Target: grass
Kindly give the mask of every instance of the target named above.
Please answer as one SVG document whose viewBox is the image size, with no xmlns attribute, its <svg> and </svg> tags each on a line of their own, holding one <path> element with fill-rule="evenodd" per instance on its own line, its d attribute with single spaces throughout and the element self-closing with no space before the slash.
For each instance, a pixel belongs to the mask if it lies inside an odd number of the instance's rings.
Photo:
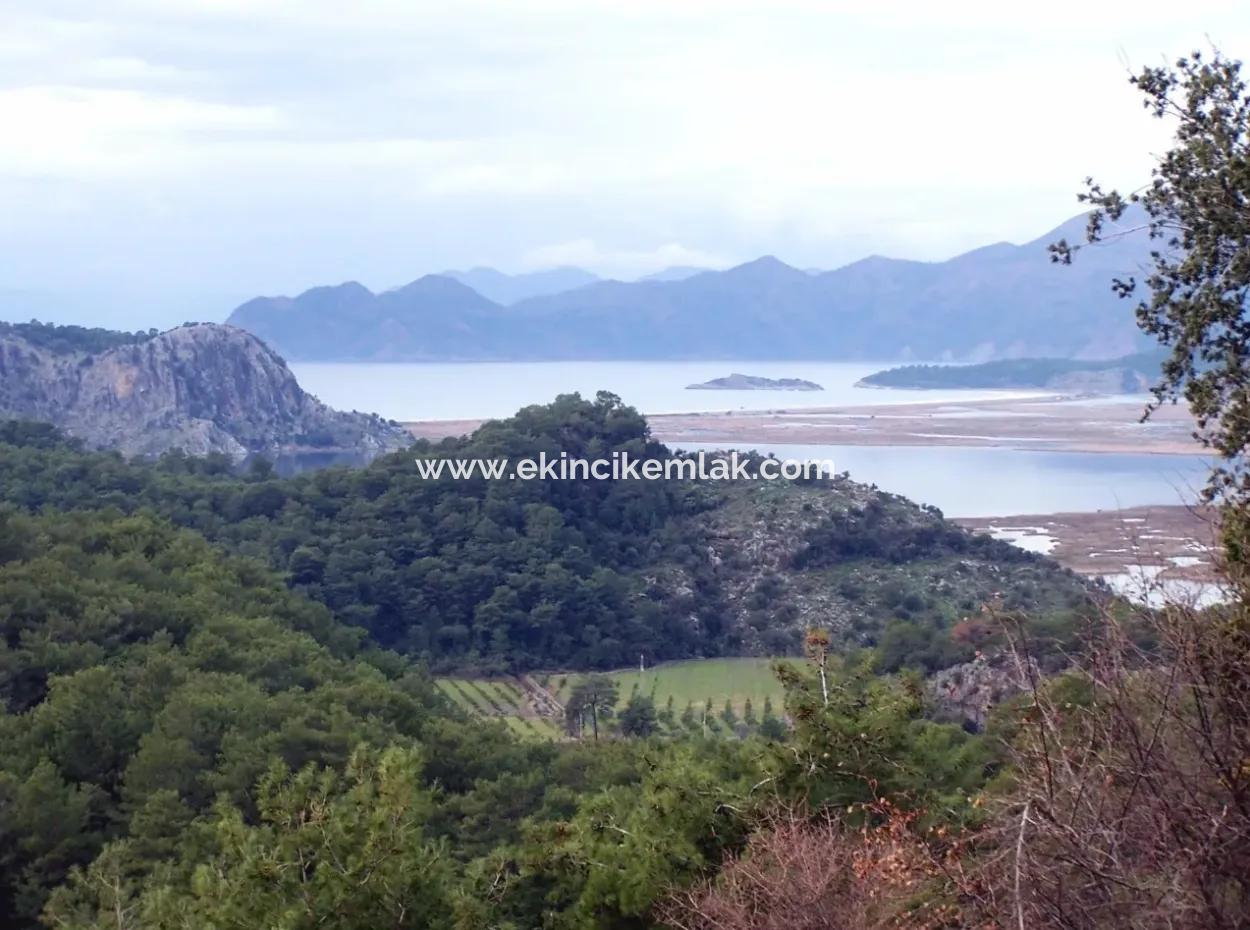
<svg viewBox="0 0 1250 930">
<path fill-rule="evenodd" d="M 761 714 L 765 698 L 771 698 L 775 711 L 782 713 L 784 693 L 772 670 L 773 658 L 724 658 L 664 663 L 653 667 L 640 674 L 637 669 L 617 671 L 610 673 L 619 686 L 621 707 L 628 700 L 635 686 L 643 693 L 652 695 L 657 708 L 662 710 L 672 695 L 674 712 L 679 716 L 689 702 L 699 709 L 710 697 L 715 712 L 719 715 L 727 698 L 740 715 L 747 699 L 751 700 L 757 716 Z M 559 697 L 563 700 L 576 682 L 578 676 L 570 674 Z"/>
<path fill-rule="evenodd" d="M 438 678 L 435 683 L 440 692 L 466 713 L 479 717 L 500 720 L 518 736 L 534 739 L 556 739 L 562 737 L 561 722 L 532 716 L 523 688 L 516 682 L 508 679 Z"/>
<path fill-rule="evenodd" d="M 635 687 L 654 698 L 657 709 L 663 710 L 671 695 L 674 713 L 679 717 L 689 702 L 699 711 L 710 698 L 714 713 L 718 718 L 728 698 L 738 715 L 742 715 L 747 699 L 751 701 L 757 718 L 762 714 L 765 699 L 770 698 L 777 714 L 783 713 L 784 693 L 772 670 L 773 658 L 725 658 L 664 663 L 639 673 L 636 668 L 608 673 L 618 682 L 621 707 L 628 701 Z M 517 735 L 533 739 L 558 739 L 563 736 L 562 721 L 532 716 L 522 688 L 517 682 L 507 679 L 440 678 L 436 683 L 438 688 L 461 709 L 476 716 L 500 719 Z M 578 672 L 550 674 L 548 687 L 562 703 L 581 676 Z"/>
</svg>

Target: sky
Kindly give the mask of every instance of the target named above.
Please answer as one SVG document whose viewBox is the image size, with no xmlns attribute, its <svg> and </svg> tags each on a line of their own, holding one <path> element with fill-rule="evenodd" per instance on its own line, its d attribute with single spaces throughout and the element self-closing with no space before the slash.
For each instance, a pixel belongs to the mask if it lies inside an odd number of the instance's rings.
<svg viewBox="0 0 1250 930">
<path fill-rule="evenodd" d="M 442 269 L 489 265 L 512 273 L 573 263 L 605 276 L 631 278 L 672 265 L 724 267 L 770 253 L 797 267 L 832 268 L 871 254 L 936 261 L 991 242 L 1032 240 L 1080 210 L 1074 196 L 1087 174 L 1127 189 L 1142 184 L 1169 138 L 1168 126 L 1148 118 L 1126 78 L 1131 71 L 1213 43 L 1235 58 L 1250 55 L 1250 3 L 1213 0 L 1013 3 L 802 0 L 442 0 L 0 0 L 0 317 L 134 328 L 223 319 L 242 300 L 354 279 L 381 290 Z"/>
</svg>

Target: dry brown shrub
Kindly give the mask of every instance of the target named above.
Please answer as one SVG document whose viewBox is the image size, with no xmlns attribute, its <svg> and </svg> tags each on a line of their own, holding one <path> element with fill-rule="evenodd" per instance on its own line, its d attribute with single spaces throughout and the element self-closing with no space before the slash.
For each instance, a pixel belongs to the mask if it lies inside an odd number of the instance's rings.
<svg viewBox="0 0 1250 930">
<path fill-rule="evenodd" d="M 846 812 L 856 820 L 869 819 L 871 826 L 852 826 L 827 812 L 814 816 L 796 807 L 776 810 L 764 819 L 741 855 L 727 859 L 716 877 L 694 887 L 673 892 L 660 910 L 660 921 L 676 930 L 882 930 L 895 927 L 932 928 L 951 926 L 955 911 L 943 898 L 942 891 L 952 886 L 928 846 L 916 831 L 917 812 L 897 809 L 885 801 Z"/>
<path fill-rule="evenodd" d="M 1020 674 L 1029 697 L 1009 753 L 1014 773 L 1006 791 L 992 803 L 992 823 L 979 839 L 978 886 L 964 888 L 986 919 L 1007 928 L 1226 930 L 1250 927 L 1250 614 L 1242 600 L 1208 612 L 1178 605 L 1130 617 L 1108 610 L 1075 672 L 1084 696 L 1039 680 L 1022 637 L 1012 637 Z"/>
</svg>

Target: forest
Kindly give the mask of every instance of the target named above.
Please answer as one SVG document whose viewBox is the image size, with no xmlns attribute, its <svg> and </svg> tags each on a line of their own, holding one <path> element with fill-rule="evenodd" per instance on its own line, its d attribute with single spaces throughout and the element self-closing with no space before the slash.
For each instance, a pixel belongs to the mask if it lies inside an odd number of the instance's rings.
<svg viewBox="0 0 1250 930">
<path fill-rule="evenodd" d="M 911 621 L 946 631 L 976 609 L 977 598 L 995 591 L 1039 620 L 1072 618 L 1088 601 L 1087 586 L 1052 563 L 944 521 L 939 513 L 837 476 L 812 482 L 602 481 L 500 481 L 419 477 L 414 455 L 486 458 L 567 454 L 590 458 L 625 451 L 639 459 L 675 454 L 650 438 L 645 419 L 610 394 L 589 401 L 572 394 L 488 424 L 466 439 L 423 442 L 358 469 L 329 468 L 291 478 L 280 478 L 263 459 L 253 460 L 241 475 L 225 456 L 196 458 L 170 453 L 153 462 L 127 461 L 113 453 L 90 452 L 39 424 L 0 423 L 0 495 L 24 509 L 115 508 L 126 513 L 150 511 L 237 554 L 258 559 L 282 575 L 292 588 L 329 607 L 339 622 L 365 630 L 372 641 L 442 670 L 485 672 L 629 667 L 644 653 L 650 661 L 723 655 L 799 653 L 804 628 L 795 604 L 807 604 L 850 645 L 873 646 L 890 621 Z M 767 531 L 775 561 L 766 572 L 748 550 Z M 962 575 L 959 589 L 929 579 Z M 965 648 L 952 650 L 949 665 L 970 656 Z"/>
<path fill-rule="evenodd" d="M 56 927 L 271 926 L 385 926 L 541 926 L 559 911 L 557 926 L 629 926 L 648 912 L 674 873 L 694 876 L 739 840 L 746 823 L 733 807 L 750 802 L 750 785 L 765 769 L 778 779 L 810 779 L 781 747 L 762 738 L 738 742 L 689 738 L 558 743 L 519 742 L 500 726 L 468 721 L 438 697 L 428 674 L 392 653 L 380 651 L 255 562 L 221 554 L 195 534 L 148 515 L 74 512 L 33 515 L 4 514 L 0 574 L 5 714 L 0 720 L 0 906 L 8 926 L 33 926 L 38 917 Z M 841 740 L 871 728 L 875 745 L 861 747 L 875 780 L 940 800 L 954 818 L 972 815 L 966 797 L 994 768 L 983 742 L 956 727 L 925 722 L 914 683 L 891 684 L 860 669 L 846 670 Z M 829 771 L 820 790 L 841 804 L 870 799 L 867 783 Z M 632 833 L 648 852 L 619 847 L 607 824 Z M 591 866 L 602 856 L 618 863 L 606 876 Z M 287 914 L 303 898 L 310 915 Z M 298 868 L 303 856 L 324 865 Z"/>
<path fill-rule="evenodd" d="M 644 419 L 610 395 L 565 397 L 482 427 L 474 436 L 379 459 L 372 467 L 279 478 L 260 460 L 240 476 L 227 458 L 171 455 L 149 463 L 86 450 L 42 424 L 4 423 L 0 440 L 0 926 L 65 930 L 425 930 L 950 930 L 961 928 L 1237 930 L 1250 922 L 1250 331 L 1246 326 L 1250 99 L 1236 61 L 1196 54 L 1132 77 L 1154 116 L 1180 115 L 1178 137 L 1146 188 L 1127 197 L 1090 182 L 1088 245 L 1133 203 L 1144 209 L 1152 235 L 1179 246 L 1154 252 L 1137 320 L 1168 349 L 1155 400 L 1187 402 L 1197 415 L 1198 438 L 1214 452 L 1206 497 L 1220 508 L 1226 599 L 1212 606 L 1133 606 L 1075 583 L 1046 560 L 954 533 L 939 514 L 836 476 L 754 495 L 684 483 L 425 486 L 411 478 L 416 454 L 673 454 L 650 439 Z M 739 628 L 709 623 L 742 603 L 745 627 L 784 624 L 793 657 L 772 666 L 785 698 L 774 725 L 722 736 L 663 724 L 642 696 L 617 717 L 608 675 L 588 674 L 572 688 L 565 738 L 520 740 L 501 724 L 471 718 L 439 689 L 433 668 L 614 667 L 636 648 L 689 657 L 761 643 Z M 982 721 L 942 722 L 933 690 L 997 659 L 1003 685 Z M 760 544 L 721 572 L 718 546 L 744 537 Z M 1077 262 L 1082 244 L 1056 243 L 1056 258 Z"/>
</svg>

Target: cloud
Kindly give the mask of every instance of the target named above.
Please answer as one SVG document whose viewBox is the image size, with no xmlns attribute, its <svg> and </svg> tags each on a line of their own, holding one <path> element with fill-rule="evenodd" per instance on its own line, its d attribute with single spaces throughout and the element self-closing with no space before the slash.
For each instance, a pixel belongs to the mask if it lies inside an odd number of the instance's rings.
<svg viewBox="0 0 1250 930">
<path fill-rule="evenodd" d="M 281 124 L 279 115 L 273 108 L 223 104 L 168 95 L 78 86 L 30 86 L 0 90 L 0 126 L 21 127 L 21 145 L 6 145 L 0 149 L 0 173 L 58 175 L 70 178 L 94 178 L 112 176 L 128 168 L 144 172 L 163 167 L 176 168 L 184 148 L 206 135 L 272 130 Z"/>
<path fill-rule="evenodd" d="M 775 252 L 796 265 L 830 267 L 872 252 L 936 259 L 991 240 L 1032 238 L 1078 209 L 1073 194 L 1088 173 L 1131 187 L 1148 177 L 1152 154 L 1166 146 L 1165 128 L 1143 114 L 1125 80 L 1126 69 L 1204 44 L 1206 32 L 1233 54 L 1250 50 L 1250 8 L 1227 0 L 1184 3 L 1056 0 L 1045 11 L 981 0 L 953 7 L 915 1 L 723 0 L 526 0 L 373 0 L 362 5 L 320 0 L 15 0 L 0 9 L 0 120 L 10 129 L 0 147 L 0 287 L 113 289 L 135 314 L 175 313 L 185 295 L 272 293 L 350 277 L 385 285 L 440 268 L 485 263 L 508 268 L 573 263 L 626 277 L 674 264 L 718 265 Z"/>
<path fill-rule="evenodd" d="M 725 256 L 671 242 L 651 249 L 638 250 L 602 248 L 592 240 L 584 238 L 541 246 L 527 251 L 522 255 L 519 264 L 524 270 L 535 270 L 566 266 L 575 266 L 594 271 L 602 276 L 619 278 L 627 280 L 675 266 L 686 266 L 713 269 L 725 268 L 735 263 Z"/>
</svg>

